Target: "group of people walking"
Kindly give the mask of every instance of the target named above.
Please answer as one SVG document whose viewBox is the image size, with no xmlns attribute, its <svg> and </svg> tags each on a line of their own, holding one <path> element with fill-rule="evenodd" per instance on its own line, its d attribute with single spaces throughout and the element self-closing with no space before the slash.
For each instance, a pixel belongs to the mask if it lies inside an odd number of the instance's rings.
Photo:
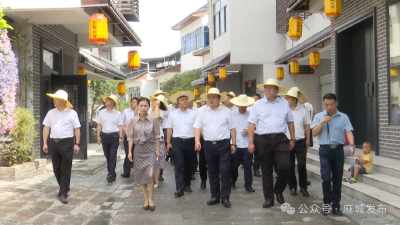
<svg viewBox="0 0 400 225">
<path fill-rule="evenodd" d="M 176 189 L 175 197 L 181 197 L 186 192 L 192 192 L 191 185 L 193 166 L 199 151 L 199 164 L 202 189 L 206 188 L 207 170 L 211 197 L 207 205 L 223 204 L 227 208 L 231 207 L 230 197 L 231 188 L 235 188 L 238 177 L 238 169 L 241 164 L 244 169 L 244 185 L 247 192 L 256 192 L 252 187 L 253 175 L 262 177 L 264 200 L 263 207 L 268 208 L 274 205 L 275 198 L 282 205 L 285 201 L 283 193 L 287 185 L 291 195 L 297 195 L 297 187 L 305 198 L 309 196 L 307 189 L 306 154 L 312 142 L 311 134 L 320 138 L 321 175 L 323 182 L 324 204 L 332 204 L 332 209 L 335 214 L 340 214 L 340 190 L 343 165 L 343 148 L 345 131 L 354 151 L 353 129 L 346 115 L 336 110 L 337 103 L 335 94 L 324 95 L 325 111 L 317 114 L 313 121 L 314 110 L 308 102 L 306 93 L 293 86 L 288 92 L 276 79 L 270 78 L 263 84 L 258 84 L 257 88 L 264 92 L 264 97 L 257 95 L 250 97 L 244 94 L 237 96 L 232 92 L 220 92 L 217 88 L 213 88 L 199 97 L 207 104 L 199 108 L 193 107 L 194 95 L 191 91 L 181 91 L 170 95 L 159 90 L 148 98 L 132 98 L 129 108 L 125 109 L 122 114 L 118 110 L 117 96 L 101 96 L 105 104 L 105 108 L 99 112 L 97 119 L 97 142 L 102 145 L 107 162 L 108 174 L 106 178 L 110 183 L 116 180 L 116 153 L 119 145 L 124 144 L 126 155 L 121 176 L 128 179 L 131 174 L 131 166 L 133 162 L 133 175 L 135 184 L 140 185 L 144 198 L 143 209 L 154 211 L 156 206 L 153 198 L 154 188 L 159 188 L 159 181 L 164 179 L 162 175 L 166 165 L 166 156 L 173 157 Z M 50 96 L 54 98 L 55 109 L 50 110 L 43 123 L 45 127 L 43 131 L 44 151 L 52 154 L 54 172 L 60 187 L 60 201 L 66 204 L 71 172 L 73 142 L 75 154 L 79 151 L 79 121 L 68 100 L 68 94 L 61 90 Z M 167 99 L 173 103 L 174 107 L 168 106 Z M 295 173 L 296 164 L 298 171 L 298 182 Z M 277 174 L 274 186 L 273 172 Z M 51 127 L 50 140 L 47 139 Z"/>
</svg>

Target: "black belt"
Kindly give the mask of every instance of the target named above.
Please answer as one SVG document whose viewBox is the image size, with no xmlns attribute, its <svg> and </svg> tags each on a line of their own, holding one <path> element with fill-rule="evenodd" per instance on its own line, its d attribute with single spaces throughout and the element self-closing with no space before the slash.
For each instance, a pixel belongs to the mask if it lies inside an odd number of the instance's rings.
<svg viewBox="0 0 400 225">
<path fill-rule="evenodd" d="M 113 135 L 117 134 L 118 136 L 118 132 L 105 133 L 103 132 L 100 134 L 108 136 L 109 135 Z"/>
<path fill-rule="evenodd" d="M 174 137 L 173 136 L 174 140 L 182 142 L 191 141 L 195 140 L 194 139 L 194 137 L 192 138 L 184 138 Z"/>
<path fill-rule="evenodd" d="M 307 138 L 302 138 L 304 139 L 295 140 L 296 144 L 298 142 L 305 141 L 306 139 Z"/>
<path fill-rule="evenodd" d="M 225 142 L 225 141 L 229 141 L 231 139 L 222 139 L 224 140 L 214 141 L 205 141 L 205 143 L 210 143 L 216 145 L 214 144 L 219 144 Z"/>
<path fill-rule="evenodd" d="M 342 148 L 345 146 L 343 145 L 320 145 L 320 146 L 325 148 L 332 149 Z"/>
<path fill-rule="evenodd" d="M 276 137 L 281 136 L 286 134 L 283 133 L 272 133 L 268 134 L 259 134 L 259 136 L 272 137 Z"/>
<path fill-rule="evenodd" d="M 53 142 L 58 143 L 62 141 L 69 140 L 73 140 L 73 137 L 70 137 L 66 138 L 50 138 L 50 140 L 55 141 Z"/>
</svg>

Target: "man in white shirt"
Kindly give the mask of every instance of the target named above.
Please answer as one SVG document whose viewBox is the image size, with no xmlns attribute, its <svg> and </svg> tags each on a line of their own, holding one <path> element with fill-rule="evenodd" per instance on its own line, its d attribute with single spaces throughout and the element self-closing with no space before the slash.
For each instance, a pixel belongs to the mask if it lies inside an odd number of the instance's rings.
<svg viewBox="0 0 400 225">
<path fill-rule="evenodd" d="M 316 114 L 316 110 L 315 110 L 310 102 L 308 102 L 308 100 L 307 96 L 305 96 L 302 98 L 304 103 L 303 103 L 305 107 L 306 112 L 310 119 L 310 121 L 313 121 L 314 115 Z M 313 147 L 313 139 L 312 135 L 310 135 L 310 140 L 309 138 L 310 143 L 310 147 Z M 310 132 L 311 134 L 311 129 L 310 128 Z"/>
<path fill-rule="evenodd" d="M 291 89 L 284 96 L 289 104 L 294 118 L 295 132 L 295 146 L 290 152 L 290 160 L 291 166 L 289 174 L 289 181 L 288 181 L 290 193 L 292 195 L 297 195 L 297 183 L 295 171 L 296 163 L 296 157 L 297 159 L 297 164 L 299 179 L 299 183 L 300 191 L 305 198 L 309 196 L 307 189 L 307 178 L 306 161 L 307 151 L 310 144 L 309 140 L 310 136 L 310 125 L 311 121 L 304 107 L 299 106 L 298 103 L 303 102 L 298 91 Z M 290 137 L 289 130 L 286 134 L 289 139 Z"/>
<path fill-rule="evenodd" d="M 60 197 L 60 201 L 65 204 L 68 202 L 67 195 L 70 189 L 71 168 L 72 168 L 73 153 L 77 154 L 80 149 L 80 139 L 81 135 L 80 130 L 81 125 L 77 113 L 71 108 L 73 108 L 72 104 L 68 101 L 68 95 L 64 90 L 59 90 L 54 94 L 46 94 L 54 99 L 54 104 L 55 108 L 50 110 L 46 115 L 43 122 L 44 127 L 43 130 L 43 151 L 46 153 L 50 153 L 53 167 L 53 171 L 59 185 L 59 192 L 57 197 Z M 48 138 L 50 132 L 50 140 Z"/>
<path fill-rule="evenodd" d="M 237 180 L 238 176 L 238 169 L 241 163 L 243 164 L 244 172 L 245 187 L 246 191 L 251 192 L 255 192 L 252 186 L 252 176 L 251 163 L 253 155 L 248 151 L 248 129 L 249 123 L 247 120 L 251 112 L 247 111 L 247 106 L 254 104 L 255 99 L 251 97 L 246 97 L 248 96 L 244 94 L 231 99 L 230 102 L 234 105 L 238 107 L 238 110 L 231 111 L 230 119 L 232 121 L 237 132 L 237 136 L 236 140 L 237 148 L 235 153 L 231 157 L 231 188 L 236 188 L 235 184 Z"/>
<path fill-rule="evenodd" d="M 217 88 L 210 88 L 209 93 L 204 93 L 200 96 L 202 99 L 207 101 L 208 106 L 199 110 L 196 120 L 193 126 L 195 129 L 195 147 L 196 151 L 201 151 L 201 141 L 200 143 L 201 130 L 203 130 L 204 140 L 204 148 L 207 165 L 211 196 L 211 200 L 207 202 L 207 205 L 213 205 L 221 202 L 225 207 L 230 208 L 231 204 L 229 198 L 231 191 L 230 182 L 230 157 L 236 150 L 236 132 L 231 120 L 230 119 L 230 110 L 219 104 L 227 99 L 226 95 L 221 94 Z M 229 143 L 232 137 L 232 145 Z M 221 180 L 219 177 L 220 174 Z"/>
<path fill-rule="evenodd" d="M 255 151 L 254 142 L 254 134 L 255 128 L 257 125 L 258 135 L 257 142 L 262 171 L 262 177 L 264 197 L 265 201 L 262 208 L 268 208 L 274 206 L 274 193 L 278 202 L 282 204 L 285 202 L 283 194 L 287 184 L 290 166 L 290 158 L 289 151 L 293 149 L 295 142 L 295 133 L 293 116 L 288 103 L 285 99 L 281 98 L 277 94 L 285 91 L 284 87 L 278 84 L 278 80 L 272 78 L 268 78 L 266 83 L 257 85 L 257 89 L 264 90 L 265 97 L 254 104 L 248 120 L 250 124 L 248 129 L 249 137 L 249 150 L 251 154 Z M 273 182 L 273 167 L 275 159 L 279 171 L 274 187 Z M 291 139 L 289 141 L 285 134 L 288 128 L 289 130 Z"/>
<path fill-rule="evenodd" d="M 261 177 L 261 174 L 259 170 L 260 168 L 260 163 L 258 151 L 257 144 L 257 139 L 258 133 L 257 128 L 254 134 L 254 140 L 255 150 L 253 156 L 253 172 L 255 177 Z M 260 100 L 261 98 L 260 94 L 257 93 L 252 96 L 255 100 L 256 101 Z M 252 106 L 251 106 L 246 109 L 250 112 L 251 112 Z"/>
<path fill-rule="evenodd" d="M 237 110 L 237 107 L 233 105 L 230 101 L 230 99 L 234 98 L 237 96 L 232 92 L 223 92 L 220 94 L 225 94 L 227 96 L 227 100 L 224 101 L 224 105 L 229 109 L 232 111 Z"/>
<path fill-rule="evenodd" d="M 124 172 L 120 175 L 124 178 L 128 178 L 130 177 L 131 167 L 132 163 L 130 162 L 128 156 L 129 152 L 128 139 L 127 141 L 126 130 L 130 120 L 135 116 L 138 114 L 137 106 L 138 102 L 138 98 L 134 97 L 135 98 L 131 98 L 130 105 L 130 107 L 124 110 L 122 114 L 122 119 L 124 127 L 124 135 L 125 133 L 124 142 L 124 148 L 126 155 L 123 166 L 123 170 Z M 131 148 L 134 149 L 134 146 Z"/>
<path fill-rule="evenodd" d="M 123 126 L 123 122 L 121 114 L 118 110 L 119 108 L 117 103 L 118 101 L 116 95 L 105 96 L 107 95 L 102 95 L 101 97 L 105 103 L 106 107 L 105 109 L 100 111 L 97 118 L 97 138 L 98 144 L 102 144 L 103 149 L 107 162 L 108 174 L 106 178 L 109 183 L 110 183 L 116 180 L 116 174 L 115 170 L 117 158 L 117 152 L 118 146 L 122 144 Z"/>
<path fill-rule="evenodd" d="M 191 187 L 191 175 L 194 153 L 195 153 L 194 148 L 195 141 L 194 140 L 194 131 L 193 127 L 197 114 L 198 113 L 188 108 L 189 102 L 193 100 L 195 96 L 192 92 L 186 91 L 182 91 L 171 95 L 170 101 L 178 104 L 179 108 L 170 112 L 167 123 L 167 149 L 168 151 L 173 148 L 172 152 L 174 156 L 175 164 L 174 170 L 175 174 L 176 190 L 175 197 L 180 197 L 184 195 L 184 192 L 192 192 Z M 171 142 L 171 136 L 173 137 Z"/>
</svg>

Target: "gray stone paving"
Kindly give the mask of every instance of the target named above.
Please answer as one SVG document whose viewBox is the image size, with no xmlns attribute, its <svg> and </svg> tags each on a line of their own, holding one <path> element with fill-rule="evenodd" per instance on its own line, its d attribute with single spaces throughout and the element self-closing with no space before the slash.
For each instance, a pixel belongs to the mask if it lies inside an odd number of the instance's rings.
<svg viewBox="0 0 400 225">
<path fill-rule="evenodd" d="M 287 212 L 282 212 L 280 205 L 276 202 L 274 207 L 269 209 L 262 209 L 263 198 L 262 193 L 261 178 L 255 177 L 253 187 L 257 192 L 249 193 L 244 190 L 243 172 L 241 168 L 236 190 L 232 189 L 231 201 L 233 208 L 227 209 L 221 205 L 207 206 L 206 202 L 210 197 L 208 185 L 206 191 L 202 191 L 199 186 L 200 182 L 198 174 L 192 184 L 193 193 L 186 193 L 182 198 L 174 198 L 175 186 L 174 182 L 173 167 L 169 165 L 164 174 L 165 181 L 155 191 L 154 198 L 157 209 L 153 212 L 142 210 L 143 199 L 140 188 L 133 185 L 133 179 L 123 179 L 118 177 L 115 183 L 109 184 L 105 178 L 107 173 L 105 169 L 93 175 L 82 173 L 72 175 L 71 188 L 69 195 L 69 204 L 62 205 L 56 197 L 58 189 L 54 176 L 51 172 L 18 182 L 8 182 L 0 181 L 0 224 L 93 224 L 97 225 L 106 224 L 232 224 L 355 224 L 391 224 L 400 222 L 391 215 L 360 215 L 352 214 L 342 217 L 330 215 L 325 217 L 313 212 L 321 205 L 321 186 L 319 181 L 311 180 L 312 184 L 309 189 L 312 196 L 306 198 L 301 195 L 291 197 L 287 189 L 284 194 L 287 202 L 293 208 L 288 208 Z M 343 194 L 343 205 L 353 202 L 361 203 Z M 122 160 L 117 163 L 117 174 L 122 173 Z"/>
</svg>

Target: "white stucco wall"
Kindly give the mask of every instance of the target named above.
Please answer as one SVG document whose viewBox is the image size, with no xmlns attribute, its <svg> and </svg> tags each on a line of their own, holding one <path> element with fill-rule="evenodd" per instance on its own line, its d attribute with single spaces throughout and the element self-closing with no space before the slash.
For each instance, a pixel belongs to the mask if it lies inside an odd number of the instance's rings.
<svg viewBox="0 0 400 225">
<path fill-rule="evenodd" d="M 227 4 L 226 25 L 226 32 L 222 34 L 214 40 L 213 16 L 213 5 L 218 1 L 216 0 L 212 0 L 212 4 L 210 5 L 209 6 L 209 17 L 210 21 L 209 26 L 210 48 L 211 59 L 214 59 L 220 56 L 229 52 L 230 52 L 231 48 L 231 39 L 230 35 L 231 29 L 231 23 L 230 19 L 232 12 L 231 14 L 231 10 L 230 3 L 232 2 L 231 0 L 227 0 Z"/>
<path fill-rule="evenodd" d="M 182 72 L 190 70 L 202 68 L 203 66 L 203 60 L 201 56 L 193 56 L 192 52 L 190 52 L 184 55 L 181 55 L 181 70 Z"/>
<path fill-rule="evenodd" d="M 200 27 L 203 26 L 203 22 L 202 18 L 198 18 L 198 19 L 181 29 L 180 32 L 181 37 L 182 37 L 194 31 Z"/>
<path fill-rule="evenodd" d="M 162 75 L 156 77 L 155 79 L 157 79 L 158 83 L 158 89 L 161 89 L 161 85 L 160 84 L 166 81 L 171 78 L 176 74 L 178 73 L 173 72 L 175 73 L 166 73 Z"/>
<path fill-rule="evenodd" d="M 142 97 L 146 97 L 148 98 L 149 96 L 154 94 L 154 91 L 158 89 L 158 84 L 157 80 L 142 80 L 138 81 L 130 81 L 126 83 L 126 87 L 127 91 L 128 91 L 130 87 L 140 86 L 140 94 Z"/>
<path fill-rule="evenodd" d="M 202 55 L 203 65 L 203 67 L 209 63 L 210 61 L 211 63 L 211 55 L 209 52 L 207 55 L 206 53 L 203 57 Z"/>
</svg>

